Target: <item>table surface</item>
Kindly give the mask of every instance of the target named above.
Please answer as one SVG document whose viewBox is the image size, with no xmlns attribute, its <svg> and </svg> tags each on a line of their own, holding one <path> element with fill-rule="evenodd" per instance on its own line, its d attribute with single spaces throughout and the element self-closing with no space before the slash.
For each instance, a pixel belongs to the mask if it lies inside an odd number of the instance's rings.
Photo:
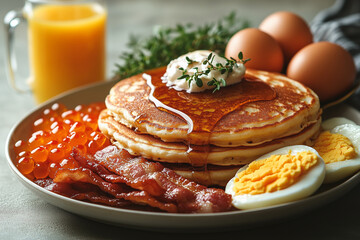
<svg viewBox="0 0 360 240">
<path fill-rule="evenodd" d="M 149 236 L 160 239 L 165 239 L 169 238 L 169 233 L 152 232 L 122 228 L 92 221 L 65 211 L 49 204 L 39 198 L 23 186 L 16 178 L 7 166 L 4 149 L 7 136 L 14 125 L 36 107 L 31 94 L 18 94 L 11 89 L 6 80 L 4 57 L 5 53 L 3 29 L 0 33 L 0 70 L 0 209 L 0 239 L 110 239 L 123 237 L 142 238 Z M 249 1 L 207 1 L 203 0 L 197 1 L 149 1 L 141 0 L 135 1 L 106 1 L 109 12 L 108 25 L 108 54 L 107 58 L 108 76 L 112 76 L 119 54 L 125 50 L 130 34 L 145 36 L 151 33 L 154 26 L 159 25 L 171 26 L 179 22 L 184 23 L 193 22 L 200 25 L 207 22 L 213 22 L 235 10 L 237 14 L 249 20 L 252 26 L 256 27 L 264 17 L 273 12 L 280 10 L 288 10 L 293 11 L 304 17 L 309 22 L 319 11 L 332 5 L 333 0 L 316 1 L 308 0 L 302 1 L 301 6 L 297 6 L 297 1 L 276 0 L 272 1 L 261 0 Z M 203 239 L 240 237 L 244 239 L 251 238 L 259 239 L 267 236 L 272 238 L 311 239 L 360 239 L 360 186 L 356 186 L 344 196 L 309 213 L 289 219 L 283 219 L 279 222 L 270 223 L 254 228 L 244 230 L 210 233 L 189 233 L 183 232 L 170 235 L 174 239 L 192 238 Z M 27 75 L 27 51 L 26 26 L 20 26 L 16 33 L 16 40 L 15 46 L 19 64 L 19 78 Z M 24 2 L 19 0 L 13 1 L 7 0 L 0 3 L 0 15 L 3 20 L 7 11 L 21 8 Z"/>
</svg>

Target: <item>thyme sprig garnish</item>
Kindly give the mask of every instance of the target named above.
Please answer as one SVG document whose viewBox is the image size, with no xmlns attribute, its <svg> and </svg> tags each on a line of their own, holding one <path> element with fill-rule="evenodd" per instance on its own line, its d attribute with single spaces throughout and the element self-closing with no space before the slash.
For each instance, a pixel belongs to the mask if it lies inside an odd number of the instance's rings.
<svg viewBox="0 0 360 240">
<path fill-rule="evenodd" d="M 194 81 L 198 87 L 203 87 L 203 82 L 201 78 L 205 76 L 208 76 L 211 71 L 218 71 L 222 74 L 229 73 L 233 72 L 233 70 L 236 66 L 238 62 L 244 64 L 251 59 L 243 59 L 243 55 L 240 51 L 238 55 L 239 61 L 231 57 L 230 59 L 225 58 L 226 62 L 225 64 L 219 63 L 214 64 L 213 62 L 216 54 L 210 53 L 208 56 L 202 63 L 204 65 L 209 64 L 205 70 L 199 71 L 199 67 L 193 67 L 194 73 L 189 73 L 188 70 L 181 67 L 178 69 L 182 71 L 182 76 L 177 78 L 178 80 L 185 79 L 190 87 L 191 83 Z M 215 86 L 213 93 L 217 91 L 222 87 L 226 87 L 226 80 L 223 78 L 216 79 L 214 76 L 213 79 L 206 84 L 209 86 Z M 185 58 L 189 65 L 197 61 L 194 61 L 187 56 Z"/>
<path fill-rule="evenodd" d="M 213 51 L 223 56 L 227 42 L 238 31 L 249 26 L 248 22 L 235 16 L 234 12 L 218 21 L 198 27 L 191 24 L 179 24 L 174 27 L 160 27 L 155 34 L 147 38 L 143 38 L 135 36 L 131 36 L 128 45 L 128 50 L 120 55 L 120 63 L 115 64 L 116 70 L 116 75 L 121 79 L 143 72 L 147 70 L 167 65 L 172 60 L 177 58 L 182 55 L 196 50 L 205 49 Z"/>
</svg>

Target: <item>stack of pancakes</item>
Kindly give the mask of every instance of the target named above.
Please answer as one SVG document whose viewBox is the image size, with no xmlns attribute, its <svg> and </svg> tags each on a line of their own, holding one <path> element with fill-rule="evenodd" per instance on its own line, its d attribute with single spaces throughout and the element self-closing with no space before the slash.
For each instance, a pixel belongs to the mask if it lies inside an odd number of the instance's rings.
<svg viewBox="0 0 360 240">
<path fill-rule="evenodd" d="M 319 131 L 321 122 L 321 111 L 318 98 L 313 91 L 299 83 L 280 74 L 248 69 L 245 77 L 255 78 L 268 84 L 276 93 L 276 97 L 271 100 L 250 102 L 227 114 L 220 119 L 212 130 L 210 135 L 206 132 L 197 134 L 197 138 L 209 143 L 203 146 L 206 151 L 195 151 L 189 158 L 189 151 L 192 147 L 188 142 L 188 125 L 186 121 L 177 115 L 156 107 L 154 103 L 149 100 L 150 88 L 141 74 L 123 80 L 114 85 L 106 99 L 106 108 L 99 117 L 99 129 L 110 138 L 114 144 L 129 151 L 132 155 L 141 156 L 151 160 L 160 162 L 177 173 L 201 184 L 225 186 L 227 182 L 241 166 L 250 162 L 260 156 L 271 151 L 288 145 L 309 144 Z M 194 156 L 207 158 L 202 166 L 195 166 L 193 160 Z M 188 94 L 190 101 L 193 94 Z"/>
</svg>

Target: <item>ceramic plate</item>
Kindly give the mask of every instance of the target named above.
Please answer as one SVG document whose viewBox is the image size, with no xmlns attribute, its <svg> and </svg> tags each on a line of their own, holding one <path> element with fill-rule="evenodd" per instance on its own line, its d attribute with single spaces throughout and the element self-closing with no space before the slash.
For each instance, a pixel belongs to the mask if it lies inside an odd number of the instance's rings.
<svg viewBox="0 0 360 240">
<path fill-rule="evenodd" d="M 16 158 L 11 148 L 17 140 L 29 135 L 30 124 L 40 115 L 41 111 L 56 102 L 64 103 L 68 108 L 72 108 L 79 104 L 87 104 L 99 101 L 104 101 L 105 97 L 114 83 L 114 81 L 108 81 L 108 82 L 97 84 L 71 91 L 45 103 L 33 111 L 12 128 L 7 140 L 6 153 L 8 163 L 12 171 L 25 186 L 36 194 L 42 199 L 52 204 L 65 210 L 81 216 L 105 223 L 122 226 L 145 229 L 167 231 L 179 230 L 196 231 L 200 231 L 205 230 L 209 231 L 223 230 L 227 228 L 235 228 L 239 229 L 249 227 L 270 221 L 282 219 L 304 213 L 308 211 L 342 196 L 360 182 L 360 172 L 341 182 L 331 185 L 325 185 L 313 195 L 305 199 L 275 206 L 251 210 L 241 210 L 223 213 L 201 214 L 176 214 L 148 212 L 115 208 L 74 200 L 45 190 L 23 176 L 17 169 L 14 164 Z M 359 124 L 360 113 L 353 108 L 346 105 L 342 105 L 325 110 L 324 117 L 343 116 L 353 120 Z"/>
</svg>

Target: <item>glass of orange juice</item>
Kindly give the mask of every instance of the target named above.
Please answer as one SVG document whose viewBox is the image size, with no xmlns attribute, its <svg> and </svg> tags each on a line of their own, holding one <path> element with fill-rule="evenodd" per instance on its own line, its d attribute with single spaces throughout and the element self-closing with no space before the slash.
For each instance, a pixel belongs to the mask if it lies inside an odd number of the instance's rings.
<svg viewBox="0 0 360 240">
<path fill-rule="evenodd" d="M 84 85 L 105 80 L 106 36 L 106 25 L 107 13 L 101 1 L 77 0 L 27 0 L 21 12 L 11 11 L 5 16 L 4 22 L 7 29 L 8 77 L 13 87 L 18 90 L 15 80 L 15 70 L 13 64 L 13 48 L 14 29 L 22 20 L 27 20 L 28 24 L 28 40 L 30 71 L 29 84 L 37 103 L 40 103 L 67 90 Z"/>
</svg>

